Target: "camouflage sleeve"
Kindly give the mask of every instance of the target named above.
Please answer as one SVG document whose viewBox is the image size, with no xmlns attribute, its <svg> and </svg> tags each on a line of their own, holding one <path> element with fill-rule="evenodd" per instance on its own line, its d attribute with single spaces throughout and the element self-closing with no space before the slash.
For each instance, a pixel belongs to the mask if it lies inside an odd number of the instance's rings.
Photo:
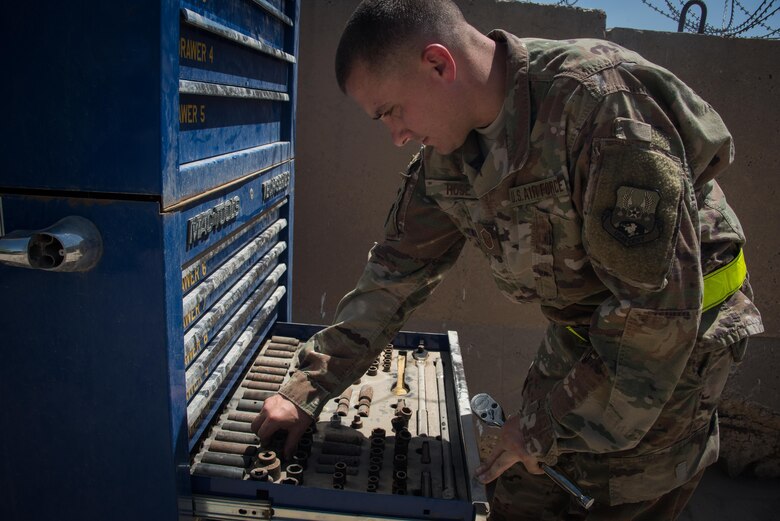
<svg viewBox="0 0 780 521">
<path fill-rule="evenodd" d="M 583 223 L 582 240 L 593 270 L 609 291 L 589 320 L 590 348 L 542 400 L 524 405 L 521 415 L 528 450 L 550 464 L 563 452 L 613 452 L 633 448 L 652 427 L 677 385 L 695 343 L 701 313 L 702 283 L 698 221 L 695 198 L 681 138 L 662 109 L 649 97 L 626 92 L 614 92 L 597 103 L 583 95 L 583 107 L 590 108 L 590 116 L 571 123 L 578 133 L 571 141 L 572 183 L 582 188 L 580 201 Z"/>
<path fill-rule="evenodd" d="M 312 416 L 317 416 L 329 397 L 337 395 L 366 371 L 371 362 L 393 337 L 414 310 L 428 297 L 457 258 L 464 244 L 464 239 L 451 220 L 431 201 L 425 197 L 422 161 L 418 154 L 410 165 L 397 199 L 387 219 L 385 240 L 371 249 L 368 262 L 355 289 L 345 296 L 338 305 L 334 324 L 315 335 L 306 343 L 299 356 L 299 368 L 279 391 Z"/>
</svg>

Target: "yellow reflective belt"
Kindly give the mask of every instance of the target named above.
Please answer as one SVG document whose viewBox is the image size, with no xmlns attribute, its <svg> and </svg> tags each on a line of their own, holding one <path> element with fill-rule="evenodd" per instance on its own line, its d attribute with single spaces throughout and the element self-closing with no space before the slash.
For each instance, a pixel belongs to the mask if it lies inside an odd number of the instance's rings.
<svg viewBox="0 0 780 521">
<path fill-rule="evenodd" d="M 740 249 L 739 253 L 732 261 L 703 277 L 704 281 L 702 310 L 706 311 L 716 306 L 724 301 L 739 289 L 743 284 L 747 274 L 746 264 L 744 258 L 743 250 Z"/>
<path fill-rule="evenodd" d="M 581 335 L 571 326 L 566 326 L 566 329 L 573 335 L 581 341 L 585 343 L 589 343 L 588 339 L 587 339 Z"/>
<path fill-rule="evenodd" d="M 746 263 L 744 259 L 744 254 L 741 248 L 738 255 L 731 261 L 703 277 L 704 281 L 702 311 L 706 311 L 714 307 L 723 302 L 739 289 L 744 283 L 747 273 Z M 572 326 L 566 326 L 566 329 L 573 335 L 583 342 L 588 343 L 589 341 L 575 330 Z"/>
</svg>

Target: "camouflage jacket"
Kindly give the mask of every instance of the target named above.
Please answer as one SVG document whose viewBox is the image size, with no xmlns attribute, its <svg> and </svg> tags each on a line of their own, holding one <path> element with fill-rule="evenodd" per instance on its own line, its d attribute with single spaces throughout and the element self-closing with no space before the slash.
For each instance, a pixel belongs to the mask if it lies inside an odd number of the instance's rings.
<svg viewBox="0 0 780 521">
<path fill-rule="evenodd" d="M 687 452 L 686 469 L 677 468 L 677 479 L 686 479 L 712 461 L 718 433 L 710 421 L 714 407 L 693 422 L 669 403 L 692 361 L 764 330 L 747 282 L 724 303 L 702 315 L 703 276 L 733 259 L 744 241 L 743 230 L 714 178 L 733 161 L 732 139 L 717 113 L 671 73 L 614 44 L 595 40 L 557 41 L 518 38 L 498 30 L 490 36 L 507 47 L 507 85 L 505 129 L 484 159 L 474 131 L 461 148 L 446 156 L 425 147 L 413 161 L 386 222 L 386 239 L 371 250 L 367 266 L 356 288 L 339 303 L 335 324 L 311 338 L 302 354 L 300 369 L 280 391 L 310 414 L 317 415 L 327 399 L 358 378 L 414 310 L 425 300 L 455 261 L 466 240 L 483 250 L 500 290 L 514 302 L 538 301 L 553 327 L 578 326 L 589 332 L 589 345 L 558 339 L 547 340 L 534 361 L 517 414 L 521 414 L 527 450 L 549 464 L 570 453 L 635 456 L 664 450 L 677 442 Z M 633 486 L 630 491 L 609 493 L 611 503 L 641 500 Z"/>
</svg>

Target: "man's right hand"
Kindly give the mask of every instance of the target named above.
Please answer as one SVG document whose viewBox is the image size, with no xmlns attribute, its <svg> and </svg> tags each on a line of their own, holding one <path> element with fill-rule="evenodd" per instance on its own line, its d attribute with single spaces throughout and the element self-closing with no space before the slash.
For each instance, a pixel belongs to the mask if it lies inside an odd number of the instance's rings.
<svg viewBox="0 0 780 521">
<path fill-rule="evenodd" d="M 251 423 L 251 427 L 263 444 L 267 444 L 277 430 L 287 430 L 287 436 L 284 448 L 285 457 L 290 458 L 307 427 L 313 422 L 312 418 L 291 401 L 281 395 L 277 394 L 265 400 L 262 410 Z"/>
</svg>

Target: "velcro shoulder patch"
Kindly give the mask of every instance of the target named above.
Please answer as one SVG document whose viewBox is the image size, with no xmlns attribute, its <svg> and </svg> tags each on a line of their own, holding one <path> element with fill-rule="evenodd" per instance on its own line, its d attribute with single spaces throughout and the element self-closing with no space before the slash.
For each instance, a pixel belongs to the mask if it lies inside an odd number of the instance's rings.
<svg viewBox="0 0 780 521">
<path fill-rule="evenodd" d="M 644 289 L 657 290 L 664 287 L 677 242 L 679 211 L 683 194 L 683 169 L 679 160 L 651 148 L 609 141 L 601 144 L 598 168 L 592 175 L 587 189 L 584 228 L 585 243 L 594 263 L 622 281 Z"/>
</svg>

